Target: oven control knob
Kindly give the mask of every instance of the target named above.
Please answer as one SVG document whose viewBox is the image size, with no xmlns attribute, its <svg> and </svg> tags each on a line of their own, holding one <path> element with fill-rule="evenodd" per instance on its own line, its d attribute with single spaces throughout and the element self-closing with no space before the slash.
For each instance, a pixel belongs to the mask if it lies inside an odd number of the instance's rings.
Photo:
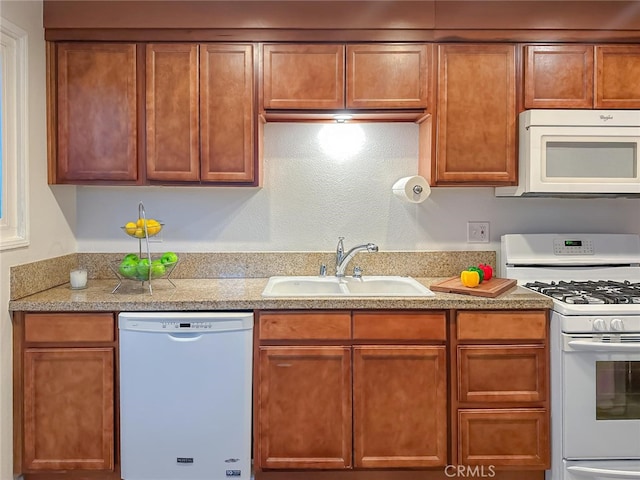
<svg viewBox="0 0 640 480">
<path fill-rule="evenodd" d="M 598 318 L 594 319 L 592 327 L 594 331 L 599 331 L 601 332 L 606 330 L 606 325 L 605 321 L 601 318 Z"/>
<path fill-rule="evenodd" d="M 621 331 L 624 329 L 624 325 L 622 320 L 618 318 L 615 318 L 611 320 L 610 325 L 612 330 L 617 331 Z"/>
</svg>

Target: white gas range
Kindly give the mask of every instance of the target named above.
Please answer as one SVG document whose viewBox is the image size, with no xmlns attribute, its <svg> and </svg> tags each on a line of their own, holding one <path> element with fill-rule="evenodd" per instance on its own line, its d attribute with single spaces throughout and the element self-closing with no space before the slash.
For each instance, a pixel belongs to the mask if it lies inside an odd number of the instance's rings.
<svg viewBox="0 0 640 480">
<path fill-rule="evenodd" d="M 501 243 L 501 276 L 516 279 L 518 284 L 552 298 L 554 303 L 551 319 L 552 468 L 546 475 L 553 480 L 616 479 L 640 479 L 640 236 L 625 234 L 525 234 L 503 236 Z"/>
</svg>

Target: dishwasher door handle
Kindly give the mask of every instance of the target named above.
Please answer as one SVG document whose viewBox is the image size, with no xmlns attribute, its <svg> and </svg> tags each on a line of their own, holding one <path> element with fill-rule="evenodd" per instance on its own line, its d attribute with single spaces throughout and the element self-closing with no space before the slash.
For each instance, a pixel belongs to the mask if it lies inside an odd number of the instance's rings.
<svg viewBox="0 0 640 480">
<path fill-rule="evenodd" d="M 171 340 L 178 342 L 187 342 L 196 341 L 203 337 L 203 333 L 191 333 L 185 332 L 183 333 L 169 333 L 168 335 Z"/>
</svg>

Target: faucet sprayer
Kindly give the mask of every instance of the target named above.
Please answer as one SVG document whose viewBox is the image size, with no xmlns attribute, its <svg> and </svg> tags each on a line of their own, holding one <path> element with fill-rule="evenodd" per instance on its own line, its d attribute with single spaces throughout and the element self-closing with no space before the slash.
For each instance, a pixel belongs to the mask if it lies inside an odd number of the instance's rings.
<svg viewBox="0 0 640 480">
<path fill-rule="evenodd" d="M 363 244 L 354 247 L 345 253 L 343 241 L 345 237 L 339 237 L 339 238 L 336 250 L 336 277 L 342 277 L 345 275 L 345 271 L 348 264 L 355 254 L 361 251 L 374 252 L 378 252 L 378 246 L 372 243 Z"/>
</svg>

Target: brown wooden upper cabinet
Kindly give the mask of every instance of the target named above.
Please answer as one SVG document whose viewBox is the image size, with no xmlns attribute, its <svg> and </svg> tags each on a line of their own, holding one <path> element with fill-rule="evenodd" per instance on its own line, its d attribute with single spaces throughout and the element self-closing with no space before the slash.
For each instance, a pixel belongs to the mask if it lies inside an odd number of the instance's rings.
<svg viewBox="0 0 640 480">
<path fill-rule="evenodd" d="M 419 171 L 429 179 L 432 185 L 508 185 L 516 183 L 516 46 L 511 44 L 442 44 L 437 46 L 438 76 L 436 118 L 433 134 L 434 142 L 431 149 L 421 145 L 421 151 L 434 151 L 432 155 L 421 155 Z M 431 135 L 421 135 L 420 141 L 428 144 L 431 140 Z"/>
<path fill-rule="evenodd" d="M 49 183 L 87 183 L 100 182 L 135 183 L 138 178 L 137 147 L 137 96 L 136 45 L 124 43 L 61 43 L 49 50 L 50 69 L 49 86 Z"/>
<path fill-rule="evenodd" d="M 428 106 L 430 84 L 429 80 L 431 52 L 432 46 L 427 44 L 267 44 L 263 48 L 263 105 L 265 110 L 331 110 L 354 109 L 414 109 L 425 110 Z"/>
<path fill-rule="evenodd" d="M 255 50 L 253 44 L 193 43 L 134 44 L 126 43 L 77 42 L 50 44 L 49 59 L 49 140 L 49 183 L 129 184 L 208 183 L 255 185 L 259 184 L 258 132 L 256 102 Z"/>
<path fill-rule="evenodd" d="M 254 49 L 252 44 L 147 44 L 146 49 L 146 143 L 147 161 L 146 178 L 151 181 L 168 182 L 176 181 L 193 182 L 227 182 L 250 183 L 256 179 L 255 154 L 255 124 Z"/>
<path fill-rule="evenodd" d="M 640 46 L 635 45 L 524 45 L 524 108 L 591 108 L 614 109 L 640 108 L 640 84 L 637 80 L 640 76 Z"/>
</svg>

